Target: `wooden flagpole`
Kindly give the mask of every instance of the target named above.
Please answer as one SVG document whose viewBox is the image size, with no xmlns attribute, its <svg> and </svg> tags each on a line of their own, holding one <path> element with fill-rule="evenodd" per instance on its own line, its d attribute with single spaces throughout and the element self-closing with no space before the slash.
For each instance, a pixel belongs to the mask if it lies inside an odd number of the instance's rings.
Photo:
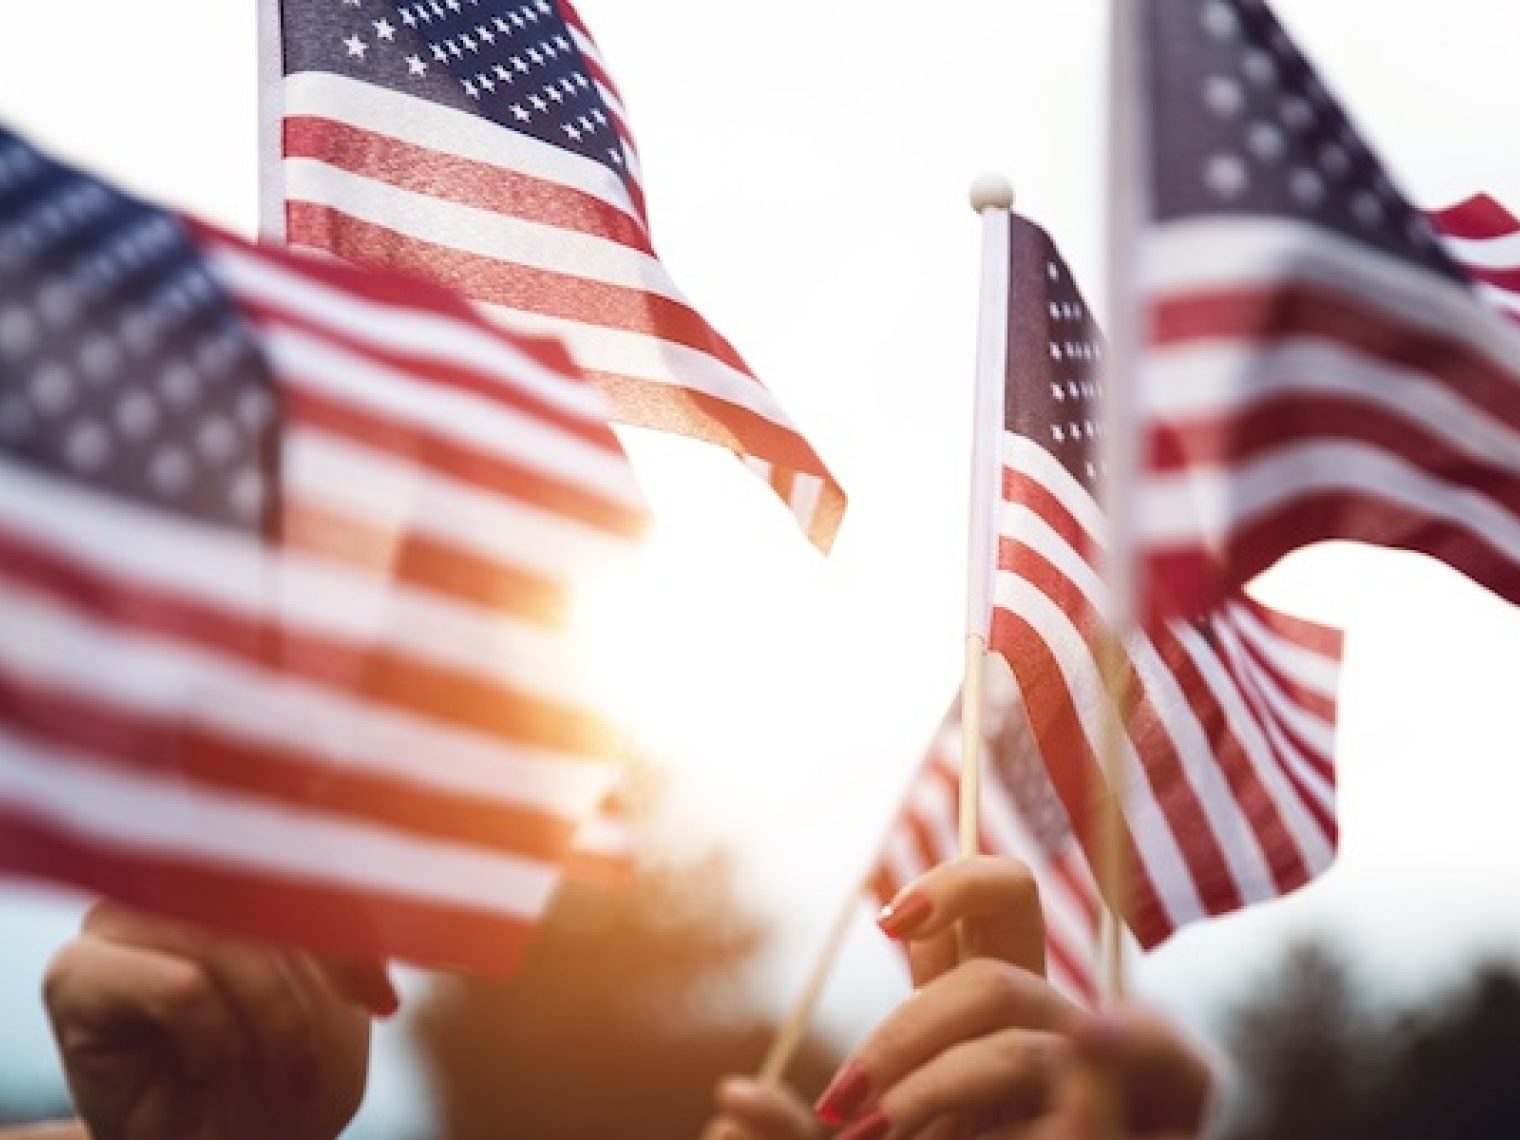
<svg viewBox="0 0 1520 1140">
<path fill-rule="evenodd" d="M 283 244 L 286 237 L 282 140 L 283 122 L 283 34 L 280 0 L 258 0 L 256 7 L 258 67 L 258 120 L 259 240 Z"/>
<path fill-rule="evenodd" d="M 787 1067 L 806 1033 L 825 985 L 847 937 L 865 888 L 863 884 L 858 884 L 848 895 L 834 920 L 824 943 L 784 1022 L 771 1042 L 758 1073 L 759 1080 L 764 1083 L 779 1084 L 783 1081 Z M 873 857 L 873 868 L 877 857 Z"/>
<path fill-rule="evenodd" d="M 963 749 L 959 802 L 959 837 L 962 857 L 979 854 L 980 793 L 984 662 L 990 622 L 994 556 L 995 506 L 999 494 L 997 445 L 1001 434 L 1007 349 L 1010 213 L 1015 199 L 1010 185 L 998 175 L 984 175 L 973 184 L 970 204 L 982 219 L 982 273 L 980 293 L 969 511 L 967 614 L 962 712 Z M 758 1078 L 771 1083 L 779 1082 L 805 1033 L 832 968 L 845 941 L 871 872 L 881 856 L 877 851 L 864 877 L 845 900 L 802 988 L 764 1058 Z"/>
<path fill-rule="evenodd" d="M 1015 195 L 1006 180 L 996 175 L 982 175 L 971 187 L 971 205 L 982 220 L 982 259 L 969 490 L 967 592 L 964 681 L 962 688 L 962 760 L 959 802 L 960 853 L 964 859 L 980 852 L 980 805 L 984 666 L 990 627 L 995 554 L 995 513 L 999 492 L 998 444 L 1001 434 L 1007 361 L 1007 332 L 1010 296 L 1009 267 L 1010 217 Z"/>
<path fill-rule="evenodd" d="M 1106 993 L 1111 1002 L 1121 1001 L 1126 993 L 1124 942 L 1130 886 L 1122 818 L 1126 781 L 1126 641 L 1137 628 L 1138 586 L 1135 565 L 1135 515 L 1134 482 L 1138 471 L 1136 408 L 1141 315 L 1137 290 L 1137 242 L 1144 209 L 1142 88 L 1139 25 L 1134 0 L 1112 0 L 1110 24 L 1110 107 L 1108 168 L 1107 277 L 1110 315 L 1108 348 L 1103 373 L 1102 503 L 1109 530 L 1104 575 L 1111 606 L 1110 637 L 1105 639 L 1100 665 L 1109 699 L 1104 702 L 1101 762 L 1105 786 L 1094 805 L 1098 852 L 1094 869 L 1109 907 L 1105 933 Z"/>
</svg>

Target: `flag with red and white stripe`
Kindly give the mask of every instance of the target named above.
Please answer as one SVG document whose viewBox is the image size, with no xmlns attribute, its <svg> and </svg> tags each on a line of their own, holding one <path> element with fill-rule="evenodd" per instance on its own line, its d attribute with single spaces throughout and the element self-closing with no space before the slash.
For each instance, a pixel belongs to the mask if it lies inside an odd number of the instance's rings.
<svg viewBox="0 0 1520 1140">
<path fill-rule="evenodd" d="M 565 879 L 585 885 L 606 888 L 624 888 L 633 881 L 638 865 L 633 826 L 626 788 L 620 785 L 609 791 L 594 814 L 582 824 L 575 834 L 565 866 Z"/>
<path fill-rule="evenodd" d="M 1147 580 L 1146 613 L 1200 613 L 1294 549 L 1329 538 L 1354 540 L 1430 554 L 1511 601 L 1520 602 L 1520 338 L 1517 334 L 1514 221 L 1484 198 L 1430 219 L 1412 206 L 1263 0 L 1143 2 L 1142 45 L 1150 70 L 1136 98 L 1144 110 L 1148 215 L 1137 236 L 1145 336 L 1138 367 L 1142 464 L 1137 530 Z"/>
<path fill-rule="evenodd" d="M 1009 309 L 997 557 L 989 646 L 1006 657 L 1018 682 L 1032 735 L 1075 831 L 1090 856 L 1097 850 L 1096 804 L 1111 793 L 1119 796 L 1133 895 L 1124 901 L 1127 919 L 1143 946 L 1152 947 L 1187 922 L 1286 894 L 1329 866 L 1335 852 L 1334 729 L 1341 637 L 1335 631 L 1276 613 L 1237 593 L 1194 622 L 1170 622 L 1125 641 L 1117 676 L 1102 668 L 1116 619 L 1101 569 L 1108 528 L 1095 495 L 1102 469 L 1102 338 L 1076 283 L 1047 233 L 1021 218 L 1011 217 L 1008 230 Z M 1109 789 L 1101 761 L 1108 705 L 1122 722 L 1121 788 Z"/>
<path fill-rule="evenodd" d="M 982 853 L 1019 860 L 1038 882 L 1045 923 L 1047 977 L 1073 1000 L 1092 1007 L 1098 999 L 1101 905 L 1096 884 L 1036 750 L 1012 674 L 998 659 L 991 659 L 985 672 L 980 836 Z M 879 904 L 888 905 L 909 882 L 936 866 L 959 858 L 958 805 L 962 748 L 961 699 L 957 696 L 932 742 L 921 771 L 910 788 L 900 816 L 885 843 L 870 883 Z"/>
<path fill-rule="evenodd" d="M 276 196 L 283 211 L 269 222 L 294 246 L 321 250 L 350 262 L 396 267 L 433 279 L 470 298 L 510 327 L 561 338 L 583 371 L 603 389 L 621 422 L 684 434 L 730 448 L 766 479 L 817 545 L 827 550 L 844 513 L 844 494 L 805 439 L 737 352 L 679 292 L 651 244 L 637 156 L 622 103 L 594 40 L 568 0 L 462 0 L 340 4 L 333 0 L 263 0 L 276 5 L 278 32 L 268 36 L 267 101 L 277 112 L 265 116 L 266 194 Z"/>
<path fill-rule="evenodd" d="M 173 917 L 332 952 L 501 972 L 511 966 L 553 890 L 573 833 L 607 792 L 622 735 L 583 695 L 568 634 L 571 593 L 581 576 L 623 556 L 644 526 L 643 504 L 597 392 L 574 374 L 558 345 L 509 337 L 430 285 L 261 248 L 137 202 L 0 135 L 0 599 L 0 869 L 70 883 Z"/>
</svg>

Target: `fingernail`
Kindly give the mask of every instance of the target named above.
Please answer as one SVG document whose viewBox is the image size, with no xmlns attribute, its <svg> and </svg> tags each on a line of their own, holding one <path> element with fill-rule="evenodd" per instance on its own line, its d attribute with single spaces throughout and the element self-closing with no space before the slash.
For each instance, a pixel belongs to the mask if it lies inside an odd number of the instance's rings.
<svg viewBox="0 0 1520 1140">
<path fill-rule="evenodd" d="M 878 1107 L 838 1135 L 837 1140 L 882 1140 L 889 1133 L 891 1126 L 889 1119 L 883 1110 Z"/>
<path fill-rule="evenodd" d="M 870 1078 L 863 1068 L 855 1062 L 849 1062 L 838 1073 L 819 1099 L 815 1107 L 816 1116 L 829 1127 L 836 1127 L 855 1114 L 868 1100 L 871 1090 Z"/>
<path fill-rule="evenodd" d="M 932 912 L 932 904 L 928 897 L 915 890 L 909 890 L 882 909 L 878 918 L 878 925 L 889 938 L 899 939 L 909 936 Z"/>
<path fill-rule="evenodd" d="M 292 1092 L 298 1100 L 308 1101 L 314 1098 L 318 1091 L 320 1080 L 319 1062 L 315 1054 L 304 1051 L 293 1063 L 290 1070 L 290 1084 Z"/>
</svg>

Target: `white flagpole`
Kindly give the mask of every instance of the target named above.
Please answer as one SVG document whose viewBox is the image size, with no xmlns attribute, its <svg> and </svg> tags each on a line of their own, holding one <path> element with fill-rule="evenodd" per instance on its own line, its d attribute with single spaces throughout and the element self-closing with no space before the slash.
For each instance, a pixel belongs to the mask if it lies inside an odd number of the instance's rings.
<svg viewBox="0 0 1520 1140">
<path fill-rule="evenodd" d="M 959 804 L 959 832 L 961 857 L 973 857 L 980 852 L 980 801 L 984 664 L 989 634 L 995 566 L 995 515 L 999 492 L 999 456 L 1007 362 L 1007 334 L 1010 298 L 1009 266 L 1011 217 L 1015 194 L 1006 180 L 996 175 L 982 175 L 971 187 L 971 205 L 982 220 L 982 256 L 969 497 L 965 670 L 962 691 L 962 763 Z"/>
<path fill-rule="evenodd" d="M 1106 639 L 1102 672 L 1109 682 L 1100 755 L 1107 789 L 1095 802 L 1098 851 L 1094 869 L 1110 905 L 1105 928 L 1106 991 L 1111 1002 L 1125 997 L 1124 938 L 1131 878 L 1123 845 L 1122 809 L 1126 796 L 1124 708 L 1127 702 L 1124 643 L 1138 629 L 1134 483 L 1137 476 L 1137 403 L 1141 318 L 1138 284 L 1138 240 L 1145 207 L 1142 59 L 1137 0 L 1112 0 L 1110 27 L 1110 98 L 1107 241 L 1109 318 L 1109 341 L 1103 376 L 1102 502 L 1109 530 L 1104 572 L 1113 612 L 1112 637 Z"/>
<path fill-rule="evenodd" d="M 258 117 L 259 239 L 283 245 L 286 239 L 282 145 L 283 115 L 283 45 L 281 0 L 257 0 Z"/>
</svg>

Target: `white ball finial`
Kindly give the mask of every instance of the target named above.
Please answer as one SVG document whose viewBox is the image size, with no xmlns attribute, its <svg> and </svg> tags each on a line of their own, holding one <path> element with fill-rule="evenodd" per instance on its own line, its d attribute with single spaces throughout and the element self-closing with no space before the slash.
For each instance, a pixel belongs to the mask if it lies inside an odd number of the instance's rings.
<svg viewBox="0 0 1520 1140">
<path fill-rule="evenodd" d="M 972 185 L 970 195 L 971 206 L 979 215 L 990 210 L 1012 210 L 1015 198 L 1013 188 L 1007 180 L 998 174 L 988 173 L 977 178 Z"/>
</svg>

